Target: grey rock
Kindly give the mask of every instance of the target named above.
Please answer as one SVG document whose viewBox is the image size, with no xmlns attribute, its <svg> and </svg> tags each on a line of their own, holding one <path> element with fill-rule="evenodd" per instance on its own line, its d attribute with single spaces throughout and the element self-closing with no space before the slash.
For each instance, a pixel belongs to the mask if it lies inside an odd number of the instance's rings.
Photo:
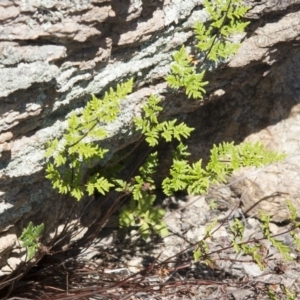
<svg viewBox="0 0 300 300">
<path fill-rule="evenodd" d="M 201 1 L 187 0 L 182 7 L 182 1 L 117 1 L 70 0 L 66 1 L 5 1 L 0 2 L 0 153 L 0 232 L 5 235 L 5 227 L 14 225 L 14 237 L 18 237 L 31 219 L 36 224 L 44 223 L 46 228 L 41 242 L 48 243 L 56 229 L 66 222 L 69 213 L 73 212 L 71 219 L 80 219 L 86 228 L 100 217 L 100 205 L 88 197 L 76 204 L 72 198 L 58 196 L 44 177 L 45 159 L 45 143 L 49 140 L 61 136 L 66 126 L 66 118 L 73 109 L 81 109 L 90 98 L 90 94 L 102 95 L 107 88 L 135 76 L 136 91 L 122 103 L 122 113 L 117 121 L 106 126 L 110 136 L 105 142 L 112 154 L 137 140 L 138 136 L 131 133 L 130 124 L 133 116 L 138 114 L 141 106 L 151 93 L 160 93 L 163 100 L 169 100 L 170 94 L 165 83 L 161 83 L 168 70 L 172 52 L 192 37 L 192 26 L 195 20 L 205 21 L 207 17 L 201 6 Z M 300 33 L 299 26 L 299 1 L 274 1 L 257 2 L 248 15 L 252 23 L 245 36 L 237 36 L 243 43 L 239 52 L 225 65 L 214 68 L 207 74 L 210 81 L 207 95 L 202 103 L 189 102 L 184 95 L 179 93 L 165 116 L 176 115 L 198 129 L 189 142 L 192 159 L 201 158 L 206 161 L 212 144 L 224 141 L 262 140 L 270 148 L 288 153 L 290 159 L 269 169 L 261 183 L 270 178 L 270 183 L 259 186 L 249 184 L 259 198 L 273 194 L 274 190 L 264 190 L 268 185 L 283 193 L 273 198 L 274 209 L 267 205 L 267 210 L 278 216 L 277 220 L 284 220 L 287 215 L 282 203 L 285 193 L 289 193 L 290 198 L 297 202 L 297 197 L 299 170 L 297 154 L 299 149 L 299 74 L 300 58 L 298 44 Z M 2 244 L 0 268 L 8 272 L 6 262 L 15 247 L 11 239 Z M 245 195 L 245 211 L 252 206 L 251 195 Z M 235 187 L 226 194 L 232 195 L 238 189 L 244 192 L 245 186 Z M 199 220 L 204 223 L 205 214 Z M 254 1 L 246 1 L 252 6 Z M 3 260 L 2 252 L 7 254 Z"/>
</svg>

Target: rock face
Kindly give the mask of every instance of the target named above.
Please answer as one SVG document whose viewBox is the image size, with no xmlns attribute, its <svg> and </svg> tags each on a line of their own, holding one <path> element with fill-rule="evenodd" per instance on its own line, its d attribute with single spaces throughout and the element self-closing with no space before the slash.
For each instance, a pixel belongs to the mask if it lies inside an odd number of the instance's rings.
<svg viewBox="0 0 300 300">
<path fill-rule="evenodd" d="M 8 258 L 25 255 L 18 248 L 18 237 L 31 219 L 36 224 L 45 223 L 44 243 L 51 243 L 53 231 L 64 223 L 70 211 L 74 212 L 72 218 L 79 218 L 92 213 L 99 215 L 97 204 L 86 199 L 74 208 L 74 201 L 65 197 L 59 197 L 44 177 L 45 158 L 44 160 L 45 142 L 61 135 L 65 127 L 65 119 L 71 111 L 84 106 L 92 94 L 101 95 L 107 88 L 133 76 L 136 84 L 135 92 L 124 101 L 122 113 L 117 122 L 106 126 L 112 138 L 107 139 L 106 145 L 113 153 L 135 141 L 137 137 L 130 134 L 129 124 L 143 102 L 152 93 L 160 93 L 165 100 L 171 96 L 163 78 L 167 74 L 172 52 L 184 43 L 189 45 L 192 34 L 192 26 L 196 20 L 204 21 L 208 18 L 199 0 L 186 0 L 182 6 L 182 0 L 84 0 L 56 1 L 2 0 L 0 4 L 0 147 L 1 151 L 0 164 L 0 243 L 1 247 L 0 276 L 9 274 L 13 268 L 7 268 Z M 281 197 L 289 192 L 289 199 L 298 200 L 297 192 L 299 185 L 299 160 L 296 155 L 299 149 L 300 53 L 299 47 L 300 29 L 300 1 L 266 1 L 262 3 L 248 0 L 248 5 L 254 7 L 247 15 L 252 22 L 245 36 L 238 37 L 244 40 L 238 54 L 227 64 L 221 66 L 208 75 L 210 82 L 207 96 L 201 106 L 188 100 L 181 94 L 174 100 L 167 114 L 174 114 L 198 129 L 189 142 L 194 158 L 206 158 L 213 143 L 225 141 L 241 142 L 246 139 L 260 140 L 273 149 L 286 152 L 289 156 L 287 160 L 273 168 L 271 177 L 268 170 L 259 172 L 263 186 L 252 188 L 254 192 L 264 190 L 253 198 L 247 180 L 237 186 L 232 185 L 227 191 L 217 197 L 236 195 L 238 188 L 248 195 L 244 205 L 246 210 L 252 207 L 252 201 L 278 191 Z M 89 208 L 81 213 L 88 202 Z M 276 197 L 278 204 L 282 200 Z M 277 220 L 285 219 L 282 215 Z"/>
</svg>

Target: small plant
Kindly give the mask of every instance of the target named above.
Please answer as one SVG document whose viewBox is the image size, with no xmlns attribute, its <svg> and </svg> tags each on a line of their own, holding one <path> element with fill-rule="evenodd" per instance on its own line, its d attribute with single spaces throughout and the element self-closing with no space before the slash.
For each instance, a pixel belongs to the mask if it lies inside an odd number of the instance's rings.
<svg viewBox="0 0 300 300">
<path fill-rule="evenodd" d="M 300 251 L 300 239 L 299 236 L 298 238 L 294 229 L 299 228 L 300 228 L 300 222 L 297 221 L 297 215 L 296 208 L 293 206 L 291 201 L 289 200 L 287 200 L 287 205 L 290 213 L 290 217 L 291 227 L 292 228 L 291 232 L 290 232 L 296 246 L 298 251 Z"/>
<path fill-rule="evenodd" d="M 282 285 L 280 285 L 280 287 L 283 293 L 283 294 L 287 297 L 283 299 L 286 300 L 296 300 L 297 294 L 297 293 L 294 294 L 289 291 L 289 289 Z M 278 298 L 275 293 L 271 288 L 272 287 L 268 286 L 266 287 L 268 298 L 269 296 L 269 300 L 279 300 L 283 298 Z"/>
<path fill-rule="evenodd" d="M 93 95 L 91 99 L 79 117 L 73 111 L 68 119 L 68 126 L 65 133 L 60 141 L 56 139 L 48 143 L 48 147 L 45 156 L 53 158 L 53 163 L 49 162 L 46 171 L 46 178 L 50 179 L 54 188 L 58 189 L 60 193 L 65 194 L 69 193 L 79 201 L 86 191 L 91 196 L 96 189 L 100 194 L 105 194 L 114 185 L 100 174 L 96 174 L 89 178 L 87 182 L 83 182 L 83 168 L 94 160 L 98 159 L 103 159 L 108 150 L 101 147 L 94 142 L 106 138 L 108 134 L 102 124 L 115 121 L 120 111 L 120 102 L 127 94 L 131 93 L 133 84 L 133 79 L 118 85 L 116 91 L 110 89 L 109 93 L 106 92 L 102 101 Z"/>
<path fill-rule="evenodd" d="M 270 221 L 270 217 L 261 212 L 261 226 L 264 238 L 256 239 L 257 238 L 246 240 L 244 238 L 244 232 L 245 228 L 243 223 L 239 219 L 235 218 L 229 225 L 229 229 L 232 237 L 230 247 L 234 249 L 236 253 L 241 253 L 244 255 L 250 255 L 262 270 L 265 268 L 266 263 L 265 263 L 262 248 L 262 246 L 259 241 L 266 240 L 270 241 L 275 248 L 279 251 L 285 261 L 293 260 L 290 254 L 291 250 L 290 247 L 283 242 L 275 238 L 275 236 L 271 234 L 269 229 Z M 198 242 L 196 244 L 194 251 L 194 258 L 196 262 L 200 259 L 204 261 L 208 259 L 211 254 L 206 240 L 211 237 L 213 233 L 219 229 L 217 225 L 218 221 L 216 220 L 206 226 L 206 233 L 202 239 Z M 296 221 L 296 209 L 293 205 L 290 200 L 286 200 L 287 206 L 291 215 L 290 221 L 291 219 L 290 228 L 286 232 L 291 233 L 295 245 L 299 248 L 299 238 L 296 236 L 295 229 L 300 227 L 300 223 Z M 218 250 L 220 253 L 223 249 Z"/>
<path fill-rule="evenodd" d="M 263 256 L 261 253 L 261 245 L 257 243 L 243 243 L 244 241 L 244 224 L 238 219 L 234 219 L 234 220 L 230 225 L 230 230 L 232 234 L 232 244 L 234 249 L 236 253 L 240 253 L 240 252 L 244 255 L 250 255 L 260 268 L 262 271 L 265 267 L 265 265 L 263 260 Z"/>
<path fill-rule="evenodd" d="M 174 61 L 171 65 L 171 73 L 165 78 L 170 87 L 177 89 L 184 88 L 188 97 L 196 99 L 202 98 L 205 93 L 204 87 L 209 83 L 203 80 L 205 75 L 204 63 L 208 60 L 215 63 L 221 60 L 229 57 L 236 53 L 241 43 L 235 43 L 230 41 L 230 37 L 235 34 L 244 32 L 245 28 L 251 22 L 243 22 L 241 19 L 249 9 L 249 7 L 244 6 L 241 0 L 229 0 L 223 1 L 217 0 L 213 1 L 205 0 L 203 4 L 211 19 L 210 23 L 204 24 L 197 21 L 194 25 L 194 32 L 198 42 L 196 47 L 205 56 L 201 59 L 195 65 L 193 57 L 189 54 L 184 46 L 173 54 Z M 200 65 L 201 73 L 196 72 Z"/>
<path fill-rule="evenodd" d="M 293 260 L 291 254 L 291 247 L 279 240 L 275 238 L 282 234 L 272 235 L 269 230 L 270 218 L 264 214 L 261 214 L 261 226 L 263 233 L 263 238 L 258 238 L 254 237 L 247 240 L 244 237 L 245 224 L 236 218 L 233 220 L 229 221 L 229 215 L 221 224 L 216 220 L 206 226 L 206 233 L 202 239 L 190 247 L 181 251 L 181 253 L 188 251 L 192 247 L 194 248 L 193 254 L 195 262 L 201 261 L 209 266 L 213 264 L 213 260 L 212 255 L 218 253 L 222 254 L 222 257 L 226 259 L 224 255 L 225 250 L 234 249 L 237 254 L 242 254 L 238 260 L 243 264 L 243 256 L 251 256 L 253 261 L 263 270 L 269 265 L 268 261 L 270 258 L 268 256 L 265 248 L 261 242 L 264 240 L 269 240 L 282 256 L 284 261 L 288 261 Z M 231 233 L 231 245 L 217 250 L 211 251 L 209 245 L 208 240 L 225 222 L 229 222 L 229 229 Z M 270 281 L 269 283 L 265 283 L 265 292 L 269 299 L 281 299 L 292 300 L 297 299 L 297 293 L 292 293 L 289 289 L 282 285 L 278 286 L 277 283 L 273 285 Z M 286 200 L 291 216 L 290 228 L 283 233 L 292 233 L 291 234 L 294 240 L 294 245 L 299 246 L 299 238 L 296 236 L 295 229 L 300 227 L 300 223 L 295 221 L 297 217 L 295 208 L 292 204 L 290 200 Z M 249 263 L 248 258 L 244 262 Z M 272 289 L 275 285 L 276 290 Z"/>
<path fill-rule="evenodd" d="M 297 297 L 297 293 L 292 293 L 288 288 L 283 285 L 281 287 L 287 297 L 287 298 L 284 299 L 287 300 L 294 300 L 298 299 L 295 297 Z"/>
<path fill-rule="evenodd" d="M 197 262 L 200 260 L 200 259 L 208 264 L 212 261 L 211 260 L 209 254 L 209 248 L 208 244 L 206 240 L 212 236 L 213 230 L 217 223 L 217 219 L 215 219 L 215 220 L 205 227 L 205 234 L 203 238 L 198 242 L 196 247 L 194 251 L 193 252 L 194 261 Z"/>
<path fill-rule="evenodd" d="M 281 241 L 272 237 L 269 227 L 270 221 L 270 216 L 269 216 L 265 214 L 261 211 L 260 213 L 261 215 L 262 227 L 264 235 L 265 236 L 267 240 L 269 240 L 272 244 L 282 255 L 286 261 L 290 260 L 294 260 L 293 259 L 290 255 L 290 247 L 287 245 L 286 245 Z M 294 206 L 293 209 L 295 209 Z"/>
<path fill-rule="evenodd" d="M 35 226 L 34 226 L 32 222 L 30 222 L 27 227 L 28 228 L 23 229 L 22 236 L 21 234 L 20 239 L 22 242 L 22 246 L 27 248 L 27 252 L 28 260 L 30 260 L 34 257 L 39 246 L 38 239 L 44 229 L 44 225 L 43 223 L 39 225 Z"/>
</svg>

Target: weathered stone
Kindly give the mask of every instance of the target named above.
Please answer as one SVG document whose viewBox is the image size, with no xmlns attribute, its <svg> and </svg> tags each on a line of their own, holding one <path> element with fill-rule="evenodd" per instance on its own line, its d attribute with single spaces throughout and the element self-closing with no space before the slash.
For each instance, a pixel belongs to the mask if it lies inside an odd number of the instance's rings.
<svg viewBox="0 0 300 300">
<path fill-rule="evenodd" d="M 1 234 L 0 235 L 0 254 L 1 252 L 0 259 L 0 277 L 2 272 L 4 272 L 4 273 L 8 271 L 7 269 L 8 267 L 7 262 L 15 248 L 18 244 L 18 241 L 17 236 L 14 229 L 10 229 L 6 231 L 5 231 Z M 16 269 L 10 269 L 10 273 Z"/>
<path fill-rule="evenodd" d="M 36 61 L 46 61 L 51 62 L 65 57 L 66 53 L 66 48 L 63 46 L 50 45 L 40 46 L 21 46 L 16 43 L 9 43 L 3 42 L 0 46 L 0 60 L 2 65 L 7 66 L 13 65 L 17 64 L 21 62 L 26 62 L 28 63 Z"/>
<path fill-rule="evenodd" d="M 136 141 L 138 137 L 130 132 L 132 117 L 139 114 L 141 106 L 151 93 L 161 94 L 163 100 L 170 100 L 170 92 L 163 80 L 169 70 L 172 52 L 191 38 L 193 25 L 196 20 L 203 22 L 208 19 L 200 0 L 185 0 L 183 6 L 181 0 L 156 1 L 136 0 L 126 1 L 114 0 L 16 1 L 2 0 L 0 4 L 0 139 L 1 143 L 0 172 L 0 232 L 10 225 L 15 225 L 15 236 L 19 236 L 31 219 L 35 224 L 46 223 L 42 240 L 47 244 L 51 242 L 55 230 L 64 224 L 70 211 L 75 213 L 69 219 L 84 222 L 84 227 L 88 227 L 100 214 L 99 203 L 88 204 L 91 209 L 82 209 L 90 202 L 88 197 L 78 204 L 68 197 L 58 196 L 44 176 L 45 160 L 45 145 L 48 140 L 61 136 L 66 126 L 66 118 L 72 110 L 82 108 L 90 98 L 90 94 L 102 95 L 107 88 L 131 77 L 135 77 L 135 92 L 122 102 L 122 112 L 117 121 L 107 126 L 110 137 L 104 142 L 113 153 Z M 207 74 L 207 78 L 210 82 L 207 95 L 202 103 L 188 101 L 185 95 L 180 92 L 171 102 L 164 116 L 175 115 L 197 129 L 189 142 L 193 160 L 202 158 L 206 161 L 212 144 L 224 141 L 262 140 L 269 148 L 289 153 L 289 160 L 259 172 L 260 180 L 248 179 L 222 193 L 225 203 L 230 195 L 236 198 L 240 194 L 244 195 L 243 210 L 248 210 L 254 202 L 275 192 L 282 192 L 259 207 L 271 213 L 273 220 L 283 220 L 288 216 L 282 200 L 289 198 L 296 203 L 300 170 L 296 155 L 299 151 L 299 81 L 300 57 L 298 43 L 300 34 L 299 25 L 299 0 L 255 2 L 248 0 L 249 5 L 256 5 L 247 15 L 252 22 L 245 36 L 236 36 L 237 40 L 243 39 L 242 47 L 228 64 Z M 12 256 L 14 246 L 7 240 L 0 243 L 7 259 Z M 13 271 L 6 265 L 2 265 L 1 274 L 8 274 Z M 203 235 L 204 231 L 199 229 L 198 236 Z M 255 213 L 251 208 L 250 214 Z"/>
<path fill-rule="evenodd" d="M 300 181 L 300 171 L 299 156 L 292 155 L 283 162 L 257 170 L 253 169 L 240 171 L 233 177 L 229 180 L 230 187 L 226 188 L 232 191 L 232 198 L 225 199 L 230 202 L 230 199 L 234 199 L 232 204 L 236 204 L 241 200 L 242 208 L 245 214 L 259 218 L 260 218 L 260 211 L 264 212 L 265 214 L 270 215 L 273 222 L 282 222 L 287 221 L 290 217 L 290 213 L 287 206 L 286 200 L 290 200 L 295 207 L 299 215 L 300 213 L 300 199 L 299 195 Z M 218 195 L 217 191 L 214 195 Z"/>
<path fill-rule="evenodd" d="M 144 22 L 140 20 L 135 23 L 129 25 L 125 27 L 121 27 L 121 28 L 117 25 L 115 26 L 117 34 L 112 40 L 117 40 L 116 45 L 120 45 L 118 46 L 140 42 L 145 41 L 151 37 L 151 33 L 161 30 L 164 26 L 164 13 L 161 11 L 155 11 L 153 17 L 149 20 Z M 116 37 L 119 36 L 119 38 Z"/>
<path fill-rule="evenodd" d="M 252 62 L 259 60 L 263 57 L 262 63 L 266 62 L 268 65 L 272 65 L 274 63 L 278 61 L 272 58 L 273 54 L 270 50 L 272 46 L 282 42 L 286 42 L 298 40 L 300 36 L 300 13 L 298 10 L 297 12 L 288 14 L 282 17 L 278 22 L 274 23 L 269 23 L 262 27 L 257 29 L 254 35 L 247 39 L 242 45 L 239 51 L 239 55 L 235 56 L 230 62 L 229 65 L 232 67 L 239 67 L 244 66 Z"/>
<path fill-rule="evenodd" d="M 2 7 L 5 5 L 1 4 L 0 5 L 0 21 L 2 21 L 15 18 L 16 17 L 19 15 L 19 10 L 14 6 L 6 7 Z"/>
<path fill-rule="evenodd" d="M 7 133 L 0 134 L 0 142 L 1 144 L 8 140 L 10 140 L 13 136 L 14 135 L 10 132 L 5 132 Z"/>
<path fill-rule="evenodd" d="M 103 22 L 109 17 L 115 16 L 111 14 L 112 10 L 111 6 L 103 6 L 101 7 L 94 7 L 86 13 L 81 17 L 81 20 L 85 22 L 99 22 L 99 23 Z"/>
</svg>

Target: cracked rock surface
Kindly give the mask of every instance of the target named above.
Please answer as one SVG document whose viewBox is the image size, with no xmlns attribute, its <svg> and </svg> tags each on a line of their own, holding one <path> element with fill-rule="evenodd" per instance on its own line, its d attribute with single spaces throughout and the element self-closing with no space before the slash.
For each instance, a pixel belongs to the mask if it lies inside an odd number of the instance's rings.
<svg viewBox="0 0 300 300">
<path fill-rule="evenodd" d="M 16 238 L 20 236 L 23 228 L 31 221 L 35 224 L 45 223 L 43 243 L 51 243 L 54 231 L 65 223 L 68 213 L 73 211 L 72 220 L 81 222 L 81 226 L 88 227 L 95 215 L 100 213 L 96 209 L 82 213 L 84 207 L 91 199 L 87 198 L 74 206 L 73 199 L 58 196 L 44 177 L 45 160 L 44 155 L 46 141 L 61 136 L 66 124 L 66 118 L 72 110 L 82 108 L 89 99 L 92 93 L 100 96 L 110 87 L 133 76 L 136 84 L 135 92 L 122 102 L 122 112 L 117 121 L 106 126 L 110 136 L 105 142 L 112 154 L 135 142 L 138 137 L 132 134 L 129 125 L 142 104 L 151 93 L 160 93 L 163 100 L 169 100 L 170 92 L 162 78 L 167 74 L 172 52 L 186 42 L 191 47 L 192 26 L 195 21 L 207 21 L 207 16 L 200 0 L 186 0 L 183 6 L 180 0 L 158 0 L 154 1 L 138 0 L 83 0 L 57 1 L 1 0 L 0 5 L 0 160 L 0 236 L 1 242 L 0 277 L 9 274 L 7 262 L 12 258 L 22 258 L 24 254 Z M 300 1 L 248 1 L 247 5 L 254 7 L 247 15 L 251 23 L 244 36 L 237 37 L 242 43 L 240 50 L 231 60 L 208 73 L 209 86 L 207 95 L 199 105 L 187 100 L 183 94 L 178 95 L 165 116 L 174 115 L 196 128 L 189 142 L 192 159 L 207 159 L 211 145 L 224 141 L 239 143 L 245 140 L 261 141 L 269 148 L 287 153 L 287 159 L 277 165 L 259 172 L 258 176 L 230 186 L 211 194 L 218 201 L 234 201 L 242 192 L 244 196 L 243 213 L 256 214 L 251 207 L 263 198 L 259 208 L 271 212 L 273 222 L 285 221 L 286 215 L 281 208 L 281 203 L 287 195 L 300 213 L 299 198 L 299 152 L 300 52 L 299 48 L 300 26 Z M 18 263 L 11 263 L 11 270 L 17 267 Z M 249 181 L 256 183 L 249 188 Z"/>
</svg>

